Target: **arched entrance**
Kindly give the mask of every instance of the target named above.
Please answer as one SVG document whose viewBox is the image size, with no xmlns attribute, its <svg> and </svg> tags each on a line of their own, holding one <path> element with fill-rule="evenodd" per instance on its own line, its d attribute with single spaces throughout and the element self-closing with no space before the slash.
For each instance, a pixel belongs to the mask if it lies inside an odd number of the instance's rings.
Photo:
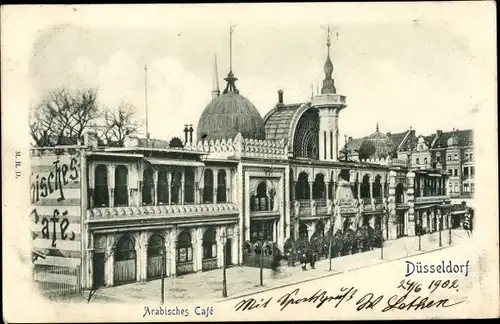
<svg viewBox="0 0 500 324">
<path fill-rule="evenodd" d="M 133 238 L 130 235 L 126 234 L 121 237 L 116 246 L 114 257 L 114 281 L 115 285 L 126 283 L 133 282 L 137 280 L 136 273 L 136 255 L 135 246 Z"/>
<path fill-rule="evenodd" d="M 310 239 L 308 237 L 308 232 L 307 225 L 305 223 L 301 223 L 299 227 L 299 238 L 305 238 L 306 240 Z"/>
<path fill-rule="evenodd" d="M 203 236 L 203 243 L 202 241 L 203 249 L 203 253 L 202 270 L 209 270 L 217 268 L 217 249 L 216 232 L 214 228 L 210 228 L 206 230 Z"/>
<path fill-rule="evenodd" d="M 159 234 L 153 234 L 150 238 L 148 243 L 147 252 L 147 279 L 153 279 L 161 277 L 163 266 L 163 272 L 166 276 L 166 271 L 165 267 L 166 263 L 166 254 L 164 260 L 163 254 L 165 251 L 165 242 L 163 237 Z"/>
</svg>

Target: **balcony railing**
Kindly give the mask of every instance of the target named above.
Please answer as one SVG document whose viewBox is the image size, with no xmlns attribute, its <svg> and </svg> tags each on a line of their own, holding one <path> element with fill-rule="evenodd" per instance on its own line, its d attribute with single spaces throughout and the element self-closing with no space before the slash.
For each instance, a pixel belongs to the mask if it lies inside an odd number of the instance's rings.
<svg viewBox="0 0 500 324">
<path fill-rule="evenodd" d="M 147 217 L 183 216 L 218 215 L 225 215 L 238 213 L 238 209 L 236 205 L 231 203 L 225 203 L 221 204 L 210 204 L 188 205 L 153 206 L 131 207 L 94 208 L 87 211 L 87 219 L 127 219 Z"/>
<path fill-rule="evenodd" d="M 418 197 L 415 199 L 415 203 L 423 204 L 426 203 L 437 203 L 442 202 L 449 199 L 451 195 L 450 196 L 446 196 L 440 195 L 442 196 L 432 196 L 422 197 Z"/>
</svg>

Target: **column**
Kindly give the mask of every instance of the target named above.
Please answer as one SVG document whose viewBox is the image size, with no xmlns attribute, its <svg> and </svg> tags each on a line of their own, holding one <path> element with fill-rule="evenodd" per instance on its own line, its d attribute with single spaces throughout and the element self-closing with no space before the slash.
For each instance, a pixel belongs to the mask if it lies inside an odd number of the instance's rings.
<svg viewBox="0 0 500 324">
<path fill-rule="evenodd" d="M 326 199 L 329 200 L 330 198 L 330 192 L 329 187 L 330 189 L 330 183 L 332 182 L 327 182 L 325 183 Z M 332 186 L 333 188 L 333 185 Z"/>
<path fill-rule="evenodd" d="M 425 185 L 423 177 L 419 177 L 420 185 L 420 197 L 424 197 L 424 187 Z"/>
<path fill-rule="evenodd" d="M 291 190 L 292 200 L 293 201 L 295 200 L 296 186 L 296 181 L 294 181 L 296 180 L 292 181 L 292 186 Z"/>
<path fill-rule="evenodd" d="M 181 205 L 184 205 L 185 203 L 185 169 L 184 171 L 183 169 L 181 178 L 180 199 Z"/>
<path fill-rule="evenodd" d="M 169 255 L 170 259 L 170 275 L 175 277 L 176 273 L 177 251 L 177 241 L 178 243 L 177 227 L 173 227 L 175 228 L 172 228 L 169 234 L 170 238 L 170 251 Z"/>
<path fill-rule="evenodd" d="M 230 169 L 226 169 L 226 202 L 232 202 L 231 191 L 232 193 L 231 177 L 231 173 Z"/>
<path fill-rule="evenodd" d="M 148 233 L 146 232 L 142 232 L 140 233 L 141 241 L 141 263 L 142 261 L 141 268 L 141 282 L 146 282 L 147 280 L 147 259 L 148 239 Z"/>
<path fill-rule="evenodd" d="M 397 239 L 397 223 L 396 216 L 395 199 L 396 179 L 397 173 L 392 170 L 389 172 L 389 198 L 388 209 L 389 213 L 388 218 L 388 229 L 389 236 L 388 234 L 389 239 Z"/>
<path fill-rule="evenodd" d="M 217 256 L 217 265 L 219 268 L 223 267 L 224 263 L 224 239 L 223 237 L 225 229 L 226 231 L 226 240 L 227 238 L 227 229 L 226 229 L 222 226 L 217 226 L 216 228 L 217 248 L 216 246 Z"/>
<path fill-rule="evenodd" d="M 435 209 L 431 208 L 430 215 L 430 225 L 429 223 L 430 232 L 431 232 L 435 231 L 434 224 L 434 219 L 435 215 L 434 210 Z"/>
<path fill-rule="evenodd" d="M 309 183 L 309 187 L 310 203 L 312 209 L 313 201 L 313 184 L 315 183 L 310 181 Z"/>
<path fill-rule="evenodd" d="M 114 179 L 115 173 L 115 166 L 113 165 L 108 165 L 108 181 L 109 201 L 109 208 L 114 207 L 114 191 L 115 183 Z"/>
<path fill-rule="evenodd" d="M 168 197 L 168 205 L 171 205 L 172 191 L 172 172 L 170 169 L 167 173 L 167 179 Z"/>
<path fill-rule="evenodd" d="M 216 204 L 217 202 L 217 198 L 218 180 L 218 171 L 216 168 L 213 173 L 213 203 Z"/>
<path fill-rule="evenodd" d="M 360 196 L 361 188 L 361 184 L 358 179 L 357 186 L 357 197 L 358 201 L 361 197 Z"/>
<path fill-rule="evenodd" d="M 114 237 L 110 235 L 109 234 L 106 238 L 106 251 L 105 258 L 106 256 L 105 263 L 105 282 L 106 286 L 113 286 L 114 284 L 114 250 L 113 252 Z"/>
<path fill-rule="evenodd" d="M 310 240 L 315 231 L 316 222 L 315 224 L 315 222 L 311 222 L 313 223 L 307 224 L 308 234 L 308 239 Z"/>
<path fill-rule="evenodd" d="M 409 172 L 406 177 L 407 177 L 407 204 L 409 205 L 409 209 L 405 214 L 406 234 L 409 236 L 415 236 L 415 228 L 414 205 L 414 183 L 415 173 Z"/>
<path fill-rule="evenodd" d="M 82 273 L 81 275 L 86 278 L 84 287 L 82 288 L 91 289 L 93 285 L 93 257 L 95 249 L 94 246 L 94 236 L 92 232 L 89 232 L 88 239 L 88 244 L 86 250 L 86 270 L 88 271 L 84 271 L 82 266 Z"/>
<path fill-rule="evenodd" d="M 385 180 L 382 184 L 382 197 L 385 198 L 386 196 L 386 185 Z"/>
<path fill-rule="evenodd" d="M 203 228 L 199 227 L 192 230 L 193 250 L 194 271 L 198 272 L 202 272 L 203 252 Z M 217 234 L 216 236 L 216 240 L 218 238 Z"/>
<path fill-rule="evenodd" d="M 138 202 L 138 207 L 141 207 L 143 203 L 142 200 L 142 195 L 143 183 L 140 179 L 138 182 L 138 197 L 137 204 Z"/>
<path fill-rule="evenodd" d="M 441 231 L 442 229 L 441 221 L 442 219 L 442 214 L 440 209 L 438 209 L 436 215 L 437 220 L 436 221 L 437 231 Z"/>
<path fill-rule="evenodd" d="M 369 221 L 369 225 L 373 230 L 375 227 L 375 216 L 370 216 Z"/>
<path fill-rule="evenodd" d="M 135 236 L 135 246 L 134 246 L 136 254 L 136 281 L 139 282 L 141 281 L 142 273 L 143 260 L 142 255 L 142 246 L 141 233 L 138 234 L 140 235 Z"/>
<path fill-rule="evenodd" d="M 373 195 L 373 183 L 374 183 L 371 177 L 370 176 L 369 187 L 369 197 L 370 199 L 374 198 Z"/>
<path fill-rule="evenodd" d="M 335 181 L 333 181 L 331 198 L 334 202 L 336 200 L 336 196 L 337 182 Z"/>
<path fill-rule="evenodd" d="M 158 171 L 155 167 L 153 175 L 154 184 L 153 195 L 153 202 L 155 206 L 158 206 Z"/>
<path fill-rule="evenodd" d="M 164 241 L 164 245 L 165 261 L 165 276 L 170 276 L 171 274 L 171 261 L 172 257 L 171 252 L 171 247 L 170 232 L 171 231 L 167 230 L 163 232 Z"/>
</svg>

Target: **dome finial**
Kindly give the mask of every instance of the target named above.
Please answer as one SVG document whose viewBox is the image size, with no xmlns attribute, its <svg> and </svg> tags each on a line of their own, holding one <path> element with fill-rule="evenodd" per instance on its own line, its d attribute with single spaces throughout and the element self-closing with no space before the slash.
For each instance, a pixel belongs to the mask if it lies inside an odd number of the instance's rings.
<svg viewBox="0 0 500 324">
<path fill-rule="evenodd" d="M 224 91 L 225 94 L 229 91 L 237 93 L 239 93 L 235 85 L 235 81 L 239 80 L 238 79 L 234 77 L 234 75 L 232 71 L 232 35 L 236 27 L 236 25 L 234 25 L 230 24 L 230 70 L 227 77 L 223 80 L 227 80 L 227 85 Z"/>
<path fill-rule="evenodd" d="M 219 82 L 218 75 L 217 56 L 215 53 L 215 60 L 214 69 L 213 82 L 212 97 L 213 99 L 219 96 L 220 94 Z"/>
<path fill-rule="evenodd" d="M 337 26 L 333 28 L 330 25 L 321 27 L 326 31 L 327 37 L 327 57 L 326 61 L 324 65 L 325 78 L 323 81 L 323 85 L 321 93 L 324 94 L 332 93 L 335 94 L 336 90 L 334 85 L 334 81 L 332 78 L 333 68 L 334 70 L 333 64 L 330 58 L 331 35 L 333 31 Z M 337 39 L 338 37 L 338 31 L 337 33 Z"/>
</svg>

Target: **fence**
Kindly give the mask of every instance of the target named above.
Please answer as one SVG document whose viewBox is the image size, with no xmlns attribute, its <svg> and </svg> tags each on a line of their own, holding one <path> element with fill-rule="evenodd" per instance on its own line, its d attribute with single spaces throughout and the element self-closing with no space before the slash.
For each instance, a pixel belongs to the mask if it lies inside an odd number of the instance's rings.
<svg viewBox="0 0 500 324">
<path fill-rule="evenodd" d="M 80 267 L 72 268 L 57 266 L 39 267 L 35 266 L 33 270 L 33 282 L 35 287 L 45 296 L 50 297 L 67 295 L 77 293 L 80 291 L 81 283 L 81 272 Z"/>
</svg>

